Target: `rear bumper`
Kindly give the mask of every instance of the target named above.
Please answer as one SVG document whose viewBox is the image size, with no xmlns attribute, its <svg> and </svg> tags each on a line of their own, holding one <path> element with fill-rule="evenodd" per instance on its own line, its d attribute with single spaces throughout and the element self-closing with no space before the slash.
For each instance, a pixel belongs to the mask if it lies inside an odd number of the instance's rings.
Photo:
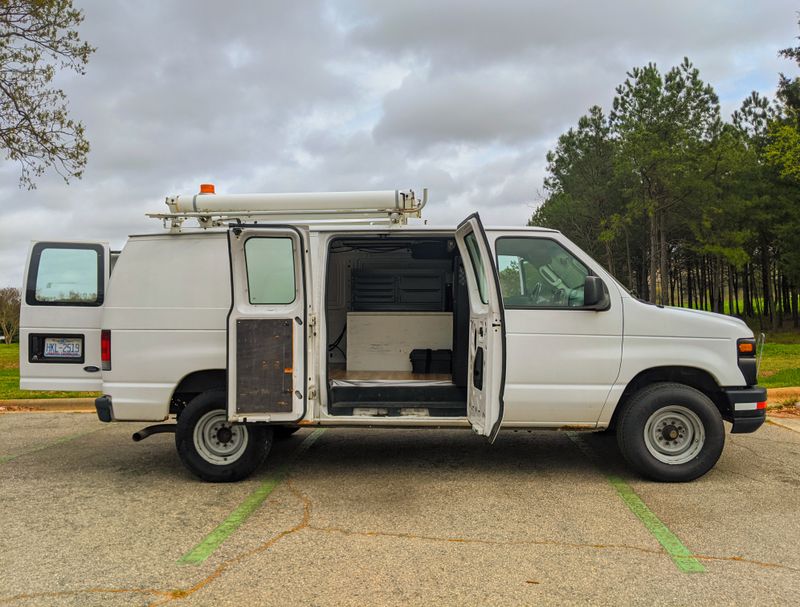
<svg viewBox="0 0 800 607">
<path fill-rule="evenodd" d="M 732 433 L 750 433 L 756 431 L 766 420 L 766 406 L 767 394 L 766 389 L 756 386 L 750 386 L 745 388 L 723 388 L 723 394 L 727 400 L 730 413 L 726 418 L 733 423 Z"/>
<path fill-rule="evenodd" d="M 95 399 L 95 406 L 98 417 L 101 422 L 110 422 L 114 420 L 112 401 L 111 397 L 108 394 Z"/>
</svg>

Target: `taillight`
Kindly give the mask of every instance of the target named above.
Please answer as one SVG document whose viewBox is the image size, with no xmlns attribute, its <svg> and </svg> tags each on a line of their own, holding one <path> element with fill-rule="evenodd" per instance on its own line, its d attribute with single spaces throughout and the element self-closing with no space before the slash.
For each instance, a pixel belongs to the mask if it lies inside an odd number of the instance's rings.
<svg viewBox="0 0 800 607">
<path fill-rule="evenodd" d="M 111 330 L 101 330 L 101 362 L 102 370 L 106 371 L 111 370 Z"/>
</svg>

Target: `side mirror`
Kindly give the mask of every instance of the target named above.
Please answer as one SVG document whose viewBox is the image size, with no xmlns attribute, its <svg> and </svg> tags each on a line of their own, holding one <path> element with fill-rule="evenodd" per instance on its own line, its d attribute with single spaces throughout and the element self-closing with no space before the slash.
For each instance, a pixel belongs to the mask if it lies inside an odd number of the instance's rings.
<svg viewBox="0 0 800 607">
<path fill-rule="evenodd" d="M 599 277 L 590 275 L 586 277 L 584 285 L 584 308 L 593 308 L 597 310 L 604 310 L 608 308 L 610 303 L 607 291 L 603 282 Z"/>
</svg>

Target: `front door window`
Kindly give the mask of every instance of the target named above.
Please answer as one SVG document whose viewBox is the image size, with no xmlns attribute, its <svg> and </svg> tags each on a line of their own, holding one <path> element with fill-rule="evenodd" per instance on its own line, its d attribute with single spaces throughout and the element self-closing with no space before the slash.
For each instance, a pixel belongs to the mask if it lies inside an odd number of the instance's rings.
<svg viewBox="0 0 800 607">
<path fill-rule="evenodd" d="M 524 237 L 502 237 L 497 240 L 496 245 L 499 277 L 504 304 L 507 309 L 563 308 L 580 307 L 584 305 L 584 282 L 590 272 L 586 266 L 556 241 L 546 238 Z"/>
</svg>

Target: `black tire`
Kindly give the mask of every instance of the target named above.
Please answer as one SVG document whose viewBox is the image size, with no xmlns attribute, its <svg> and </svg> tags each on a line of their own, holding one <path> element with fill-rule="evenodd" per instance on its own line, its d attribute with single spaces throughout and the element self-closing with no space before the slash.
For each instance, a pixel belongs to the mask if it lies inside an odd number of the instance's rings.
<svg viewBox="0 0 800 607">
<path fill-rule="evenodd" d="M 175 437 L 178 454 L 182 462 L 194 475 L 207 482 L 233 482 L 241 480 L 253 473 L 264 461 L 272 445 L 273 433 L 271 427 L 227 423 L 226 394 L 224 390 L 209 390 L 198 395 L 184 408 L 178 420 Z"/>
<path fill-rule="evenodd" d="M 273 426 L 272 425 L 274 440 L 278 441 L 285 440 L 289 438 L 298 431 L 300 430 L 300 426 L 288 426 L 277 425 Z"/>
<path fill-rule="evenodd" d="M 620 450 L 630 466 L 646 477 L 660 482 L 684 482 L 693 480 L 707 473 L 718 461 L 724 446 L 724 427 L 720 411 L 706 395 L 689 386 L 676 383 L 657 383 L 644 388 L 632 396 L 624 406 L 617 423 L 617 439 Z"/>
</svg>

